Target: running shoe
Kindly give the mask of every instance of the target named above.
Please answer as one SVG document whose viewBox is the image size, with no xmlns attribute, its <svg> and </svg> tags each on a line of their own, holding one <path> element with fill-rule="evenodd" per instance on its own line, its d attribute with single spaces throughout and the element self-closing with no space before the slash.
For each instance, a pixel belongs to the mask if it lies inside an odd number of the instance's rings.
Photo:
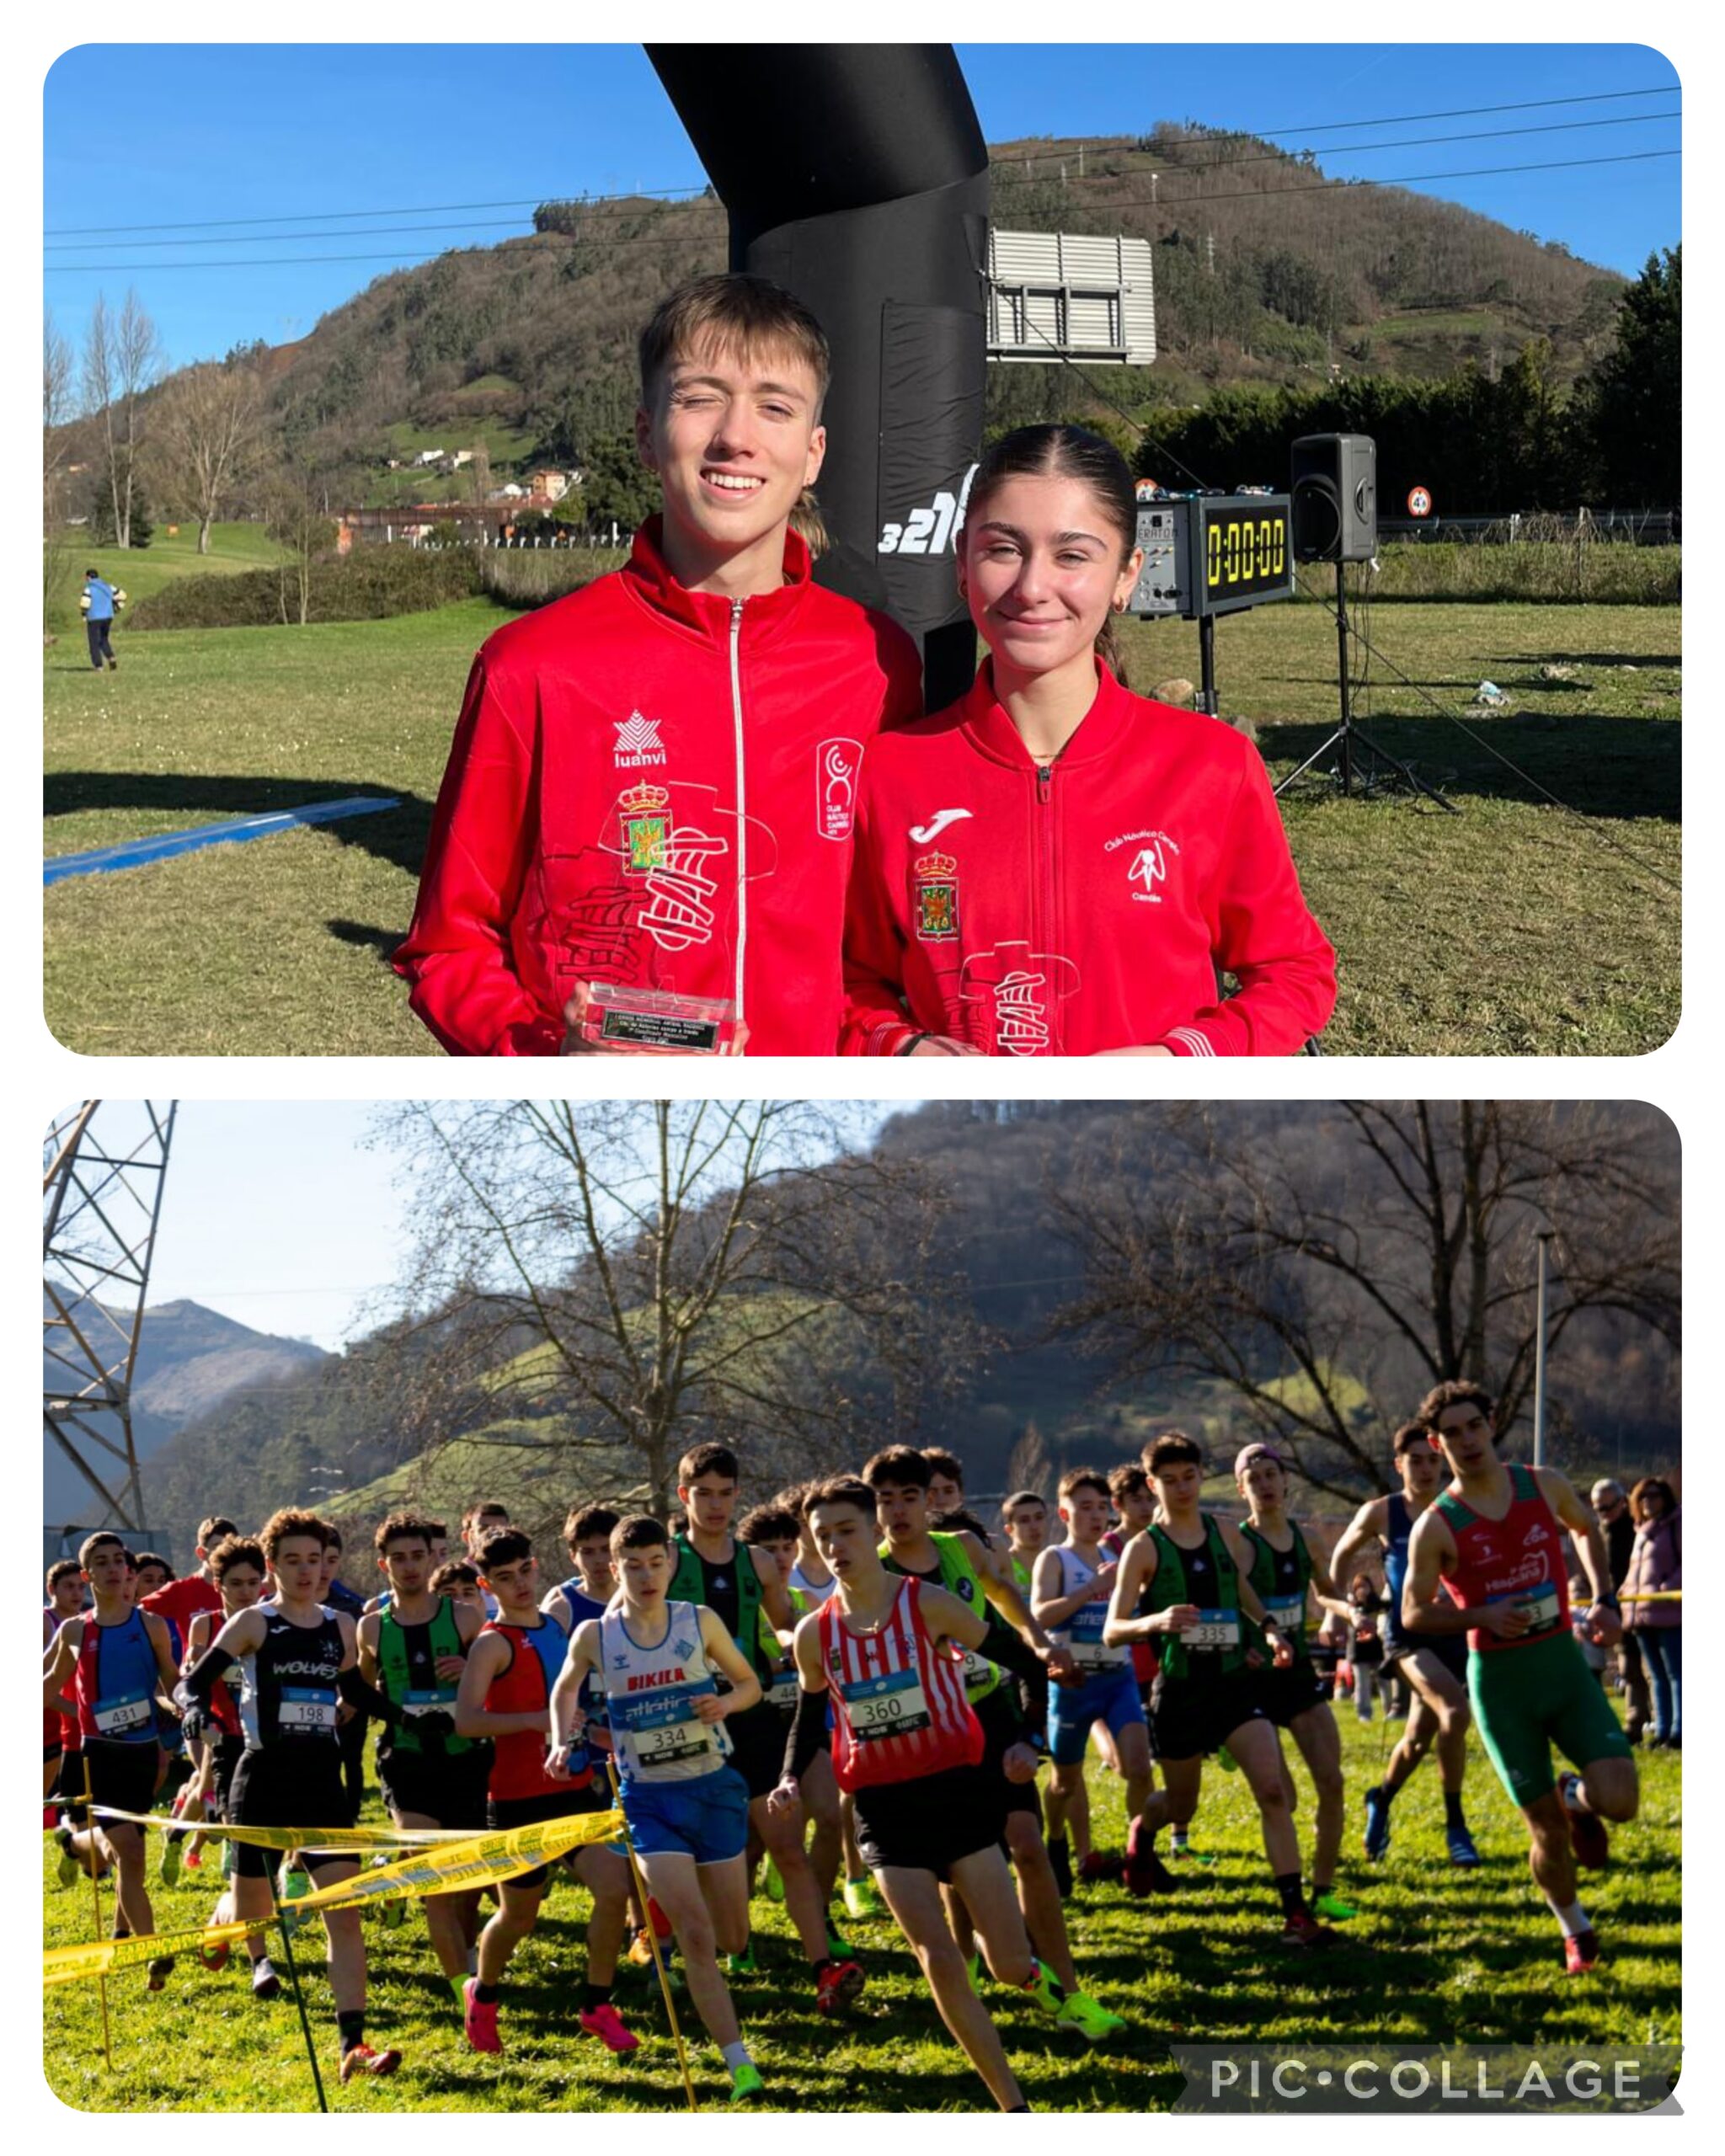
<svg viewBox="0 0 1725 2156">
<path fill-rule="evenodd" d="M 873 1876 L 865 1873 L 860 1878 L 846 1880 L 842 1897 L 846 1913 L 853 1919 L 861 1919 L 884 1917 L 887 1913 L 885 1903 Z"/>
<path fill-rule="evenodd" d="M 860 1995 L 867 1981 L 861 1965 L 853 1959 L 828 1961 L 817 1977 L 815 2006 L 818 2012 L 830 2016 Z"/>
<path fill-rule="evenodd" d="M 472 2048 L 483 2052 L 501 2053 L 503 2050 L 498 2027 L 498 2002 L 481 2002 L 477 1999 L 478 1980 L 470 1978 L 464 1986 L 464 2032 Z"/>
<path fill-rule="evenodd" d="M 1478 1866 L 1482 1860 L 1468 1828 L 1464 1825 L 1446 1826 L 1445 1838 L 1450 1861 L 1456 1866 L 1468 1868 Z"/>
<path fill-rule="evenodd" d="M 1358 1909 L 1343 1899 L 1331 1887 L 1314 1893 L 1311 1906 L 1314 1915 L 1332 1923 L 1345 1922 L 1357 1916 Z"/>
<path fill-rule="evenodd" d="M 579 2025 L 586 2032 L 597 2037 L 611 2053 L 624 2057 L 639 2047 L 640 2039 L 625 2026 L 614 2006 L 607 2001 L 590 2009 L 585 2009 L 578 2016 Z"/>
<path fill-rule="evenodd" d="M 1076 2027 L 1088 2043 L 1108 2042 L 1127 2027 L 1124 2018 L 1110 2013 L 1086 1994 L 1076 1991 L 1068 1993 L 1057 2017 L 1062 2025 Z"/>
<path fill-rule="evenodd" d="M 1208 1868 L 1214 1867 L 1218 1860 L 1215 1853 L 1200 1852 L 1194 1847 L 1188 1837 L 1171 1840 L 1168 1855 L 1169 1862 L 1194 1862 Z"/>
<path fill-rule="evenodd" d="M 764 1868 L 763 1889 L 767 1898 L 775 1903 L 782 1903 L 785 1892 L 782 1880 L 777 1866 L 769 1859 Z"/>
<path fill-rule="evenodd" d="M 725 1972 L 728 1976 L 751 1976 L 757 1973 L 758 1967 L 755 1953 L 755 1944 L 752 1938 L 742 1953 L 728 1954 L 725 1957 Z"/>
<path fill-rule="evenodd" d="M 1124 1876 L 1126 1860 L 1123 1854 L 1092 1850 L 1081 1861 L 1078 1870 L 1078 1877 L 1086 1883 L 1119 1882 Z"/>
<path fill-rule="evenodd" d="M 194 1845 L 184 1853 L 184 1863 L 187 1870 L 197 1870 L 201 1868 L 204 1861 L 201 1846 Z"/>
<path fill-rule="evenodd" d="M 400 1928 L 406 1920 L 408 1908 L 406 1897 L 398 1897 L 382 1901 L 378 1906 L 378 1914 L 384 1927 L 393 1930 Z M 393 1860 L 387 1854 L 380 1854 L 371 1860 L 373 1870 L 386 1866 Z"/>
<path fill-rule="evenodd" d="M 752 2062 L 745 2060 L 734 2069 L 729 2101 L 733 2105 L 752 2102 L 766 2095 L 765 2085 L 758 2069 Z"/>
<path fill-rule="evenodd" d="M 1073 1889 L 1074 1877 L 1070 1844 L 1066 1835 L 1048 1840 L 1046 1846 L 1050 1865 L 1060 1898 L 1064 1901 L 1070 1897 Z M 1081 1865 L 1081 1874 L 1084 1867 Z"/>
<path fill-rule="evenodd" d="M 166 1834 L 159 1865 L 159 1876 L 163 1886 L 171 1888 L 178 1885 L 182 1875 L 184 1858 L 179 1833 L 170 1831 Z"/>
<path fill-rule="evenodd" d="M 67 1888 L 74 1885 L 79 1875 L 79 1863 L 73 1851 L 71 1830 L 62 1827 L 56 1831 L 56 1838 L 60 1848 L 56 1865 L 56 1879 L 60 1887 Z"/>
<path fill-rule="evenodd" d="M 1365 1819 L 1364 1847 L 1366 1856 L 1372 1861 L 1381 1861 L 1390 1844 L 1390 1801 L 1379 1785 L 1366 1791 L 1365 1798 Z"/>
<path fill-rule="evenodd" d="M 1560 1776 L 1559 1786 L 1566 1807 L 1573 1848 L 1578 1865 L 1586 1869 L 1604 1869 L 1609 1859 L 1609 1837 L 1605 1824 L 1594 1812 L 1576 1807 L 1574 1800 L 1580 1791 L 1580 1778 L 1572 1772 Z"/>
<path fill-rule="evenodd" d="M 1305 1909 L 1289 1912 L 1279 1937 L 1279 1943 L 1305 1950 L 1328 1948 L 1338 1944 L 1336 1935 Z"/>
<path fill-rule="evenodd" d="M 147 1966 L 147 1990 L 152 1994 L 164 1991 L 168 1977 L 173 1973 L 174 1961 L 171 1955 L 151 1958 Z"/>
<path fill-rule="evenodd" d="M 852 1945 L 837 1929 L 833 1922 L 830 1909 L 825 1913 L 826 1949 L 829 1958 L 841 1960 L 852 1958 Z"/>
<path fill-rule="evenodd" d="M 201 1965 L 211 1972 L 218 1972 L 226 1967 L 231 1956 L 232 1949 L 230 1942 L 223 1940 L 212 1945 L 200 1944 L 195 1951 Z"/>
<path fill-rule="evenodd" d="M 1134 1819 L 1129 1829 L 1126 1854 L 1121 1876 L 1128 1892 L 1140 1898 L 1150 1894 L 1178 1891 L 1178 1882 L 1155 1851 L 1152 1833 L 1146 1828 L 1141 1817 Z"/>
<path fill-rule="evenodd" d="M 980 1952 L 973 1952 L 968 1958 L 966 1963 L 967 1977 L 973 1992 L 980 1996 L 981 1992 L 982 1964 Z"/>
<path fill-rule="evenodd" d="M 1024 1996 L 1049 2019 L 1057 2020 L 1062 2018 L 1068 1996 L 1058 1981 L 1039 1960 L 1033 1960 L 1032 1978 L 1020 1988 Z"/>
<path fill-rule="evenodd" d="M 1222 1771 L 1231 1773 L 1238 1771 L 1238 1764 L 1225 1743 L 1218 1750 L 1215 1756 L 1216 1764 Z"/>
<path fill-rule="evenodd" d="M 1596 1930 L 1590 1927 L 1580 1934 L 1565 1936 L 1563 1943 L 1566 1974 L 1584 1973 L 1593 1969 L 1600 1957 L 1600 1947 Z"/>
<path fill-rule="evenodd" d="M 280 1977 L 267 1957 L 263 1957 L 253 1963 L 251 1973 L 251 1989 L 254 1999 L 264 2001 L 275 1999 L 280 1993 L 281 1988 Z"/>
<path fill-rule="evenodd" d="M 651 1969 L 654 1959 L 652 1943 L 648 1927 L 643 1926 L 634 1932 L 626 1957 L 628 1963 L 638 1968 Z"/>
<path fill-rule="evenodd" d="M 374 2079 L 384 2078 L 393 2073 L 401 2064 L 403 2054 L 397 2049 L 376 2050 L 363 2041 L 349 2047 L 342 2057 L 339 2071 L 339 2080 L 344 2085 L 358 2073 Z"/>
</svg>

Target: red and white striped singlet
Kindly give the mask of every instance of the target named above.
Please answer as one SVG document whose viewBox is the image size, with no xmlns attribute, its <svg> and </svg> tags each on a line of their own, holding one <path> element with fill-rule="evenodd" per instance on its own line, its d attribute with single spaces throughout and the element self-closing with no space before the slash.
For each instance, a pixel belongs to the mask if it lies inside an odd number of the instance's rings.
<svg viewBox="0 0 1725 2156">
<path fill-rule="evenodd" d="M 891 1612 L 879 1631 L 859 1635 L 845 1625 L 836 1594 L 823 1604 L 818 1613 L 821 1650 L 835 1712 L 833 1765 L 836 1781 L 845 1791 L 903 1781 L 980 1761 L 984 1748 L 983 1731 L 966 1698 L 963 1662 L 930 1638 L 921 1612 L 921 1582 L 902 1578 Z"/>
</svg>

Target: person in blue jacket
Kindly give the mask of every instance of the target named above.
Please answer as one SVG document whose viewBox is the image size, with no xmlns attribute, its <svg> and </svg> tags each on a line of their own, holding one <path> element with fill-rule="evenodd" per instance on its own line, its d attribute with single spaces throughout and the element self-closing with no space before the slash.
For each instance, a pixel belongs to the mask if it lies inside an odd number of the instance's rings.
<svg viewBox="0 0 1725 2156">
<path fill-rule="evenodd" d="M 84 616 L 92 666 L 96 670 L 103 670 L 104 663 L 108 670 L 117 670 L 117 660 L 111 648 L 110 632 L 116 610 L 116 589 L 104 580 L 95 568 L 87 568 L 80 603 Z"/>
</svg>

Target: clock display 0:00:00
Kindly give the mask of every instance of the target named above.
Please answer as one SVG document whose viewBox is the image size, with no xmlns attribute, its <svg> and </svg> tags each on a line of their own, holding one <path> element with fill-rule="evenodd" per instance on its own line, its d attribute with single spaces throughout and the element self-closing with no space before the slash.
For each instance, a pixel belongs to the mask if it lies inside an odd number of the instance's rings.
<svg viewBox="0 0 1725 2156">
<path fill-rule="evenodd" d="M 1284 511 L 1260 516 L 1227 512 L 1206 519 L 1206 588 L 1212 590 L 1279 584 L 1285 579 L 1289 523 Z"/>
</svg>

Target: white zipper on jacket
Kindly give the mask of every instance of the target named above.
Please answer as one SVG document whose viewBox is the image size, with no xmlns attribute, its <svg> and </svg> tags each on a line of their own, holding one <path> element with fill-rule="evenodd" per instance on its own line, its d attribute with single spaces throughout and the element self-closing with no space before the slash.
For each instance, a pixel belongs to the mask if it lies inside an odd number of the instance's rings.
<svg viewBox="0 0 1725 2156">
<path fill-rule="evenodd" d="M 740 632 L 745 600 L 740 598 L 731 601 L 729 658 L 735 755 L 737 851 L 736 860 L 737 895 L 737 937 L 735 962 L 735 1018 L 740 1024 L 745 1018 L 744 977 L 747 928 L 746 872 L 746 801 L 740 658 Z"/>
</svg>

